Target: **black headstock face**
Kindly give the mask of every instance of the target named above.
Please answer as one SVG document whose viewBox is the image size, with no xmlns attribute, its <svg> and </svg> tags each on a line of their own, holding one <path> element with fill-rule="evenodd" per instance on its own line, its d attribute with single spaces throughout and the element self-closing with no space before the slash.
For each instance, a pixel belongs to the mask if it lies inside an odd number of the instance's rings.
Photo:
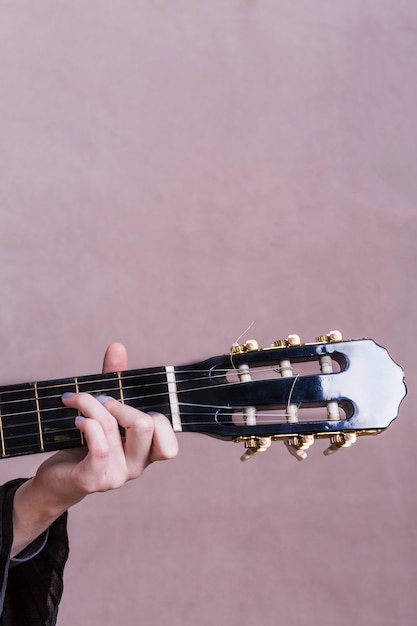
<svg viewBox="0 0 417 626">
<path fill-rule="evenodd" d="M 241 346 L 234 346 L 230 355 L 214 358 L 199 364 L 199 377 L 191 386 L 189 375 L 186 382 L 177 381 L 184 430 L 202 432 L 220 438 L 244 442 L 247 449 L 242 459 L 250 458 L 254 452 L 264 450 L 275 440 L 283 440 L 294 457 L 302 460 L 306 455 L 305 451 L 317 438 L 330 437 L 330 445 L 325 454 L 352 445 L 358 435 L 376 434 L 387 428 L 397 415 L 399 406 L 406 393 L 403 371 L 391 358 L 385 349 L 370 339 L 342 341 L 340 333 L 334 331 L 312 343 L 302 344 L 294 334 L 268 348 L 259 349 L 255 341 Z"/>
</svg>

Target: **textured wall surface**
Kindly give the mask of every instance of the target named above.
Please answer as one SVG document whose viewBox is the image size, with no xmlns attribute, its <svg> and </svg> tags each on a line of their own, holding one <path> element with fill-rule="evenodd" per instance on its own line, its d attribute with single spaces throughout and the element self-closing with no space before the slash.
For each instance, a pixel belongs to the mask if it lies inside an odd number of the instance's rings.
<svg viewBox="0 0 417 626">
<path fill-rule="evenodd" d="M 181 434 L 178 459 L 151 467 L 140 480 L 119 491 L 90 497 L 70 513 L 71 551 L 58 625 L 227 625 L 413 626 L 417 619 L 416 579 L 415 340 L 413 335 L 416 316 L 417 156 L 417 8 L 413 0 L 300 0 L 213 0 L 206 2 L 145 0 L 40 2 L 3 2 L 0 10 L 0 143 L 1 379 L 3 384 L 98 372 L 104 347 L 113 339 L 127 343 L 132 367 L 187 363 L 225 352 L 247 326 L 262 346 L 295 331 L 307 342 L 335 327 L 347 337 L 371 336 L 387 347 L 406 372 L 409 394 L 398 419 L 387 432 L 325 459 L 323 442 L 316 443 L 305 462 L 297 463 L 279 443 L 247 464 L 239 463 L 240 446 L 196 435 Z M 2 480 L 35 472 L 41 456 L 0 461 Z"/>
</svg>

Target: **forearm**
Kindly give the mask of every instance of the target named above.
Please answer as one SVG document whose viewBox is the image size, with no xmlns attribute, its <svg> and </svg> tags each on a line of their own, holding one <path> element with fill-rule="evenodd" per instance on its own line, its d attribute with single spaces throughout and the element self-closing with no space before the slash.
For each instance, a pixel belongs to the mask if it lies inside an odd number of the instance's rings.
<svg viewBox="0 0 417 626">
<path fill-rule="evenodd" d="M 52 525 L 64 512 L 70 504 L 57 501 L 50 498 L 50 494 L 43 489 L 35 477 L 22 484 L 16 491 L 14 498 L 13 509 L 13 542 L 11 556 L 14 557 Z"/>
</svg>

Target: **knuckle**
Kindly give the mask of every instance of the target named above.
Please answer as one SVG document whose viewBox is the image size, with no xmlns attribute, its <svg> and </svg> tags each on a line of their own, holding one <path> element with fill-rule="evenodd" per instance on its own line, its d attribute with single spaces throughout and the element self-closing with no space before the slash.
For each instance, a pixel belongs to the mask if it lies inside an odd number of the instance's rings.
<svg viewBox="0 0 417 626">
<path fill-rule="evenodd" d="M 154 422 L 151 416 L 145 413 L 138 412 L 129 428 L 133 428 L 137 434 L 144 435 L 153 434 L 154 430 Z"/>
<path fill-rule="evenodd" d="M 100 445 L 102 446 L 97 446 L 94 452 L 94 456 L 100 461 L 105 461 L 108 459 L 109 455 L 109 450 L 108 446 L 104 445 Z"/>
<path fill-rule="evenodd" d="M 118 489 L 125 484 L 125 481 L 116 477 L 112 477 L 112 478 L 103 483 L 101 490 L 101 491 L 105 491 L 114 490 Z"/>
<path fill-rule="evenodd" d="M 117 489 L 121 487 L 126 482 L 125 478 L 117 473 L 112 474 L 104 473 L 100 478 L 96 477 L 96 479 L 86 483 L 85 490 L 86 488 L 87 493 L 91 493 L 104 492 Z"/>
<path fill-rule="evenodd" d="M 110 435 L 114 432 L 119 428 L 117 420 L 113 416 L 109 415 L 102 419 L 100 423 L 100 424 L 103 431 L 106 436 Z"/>
</svg>

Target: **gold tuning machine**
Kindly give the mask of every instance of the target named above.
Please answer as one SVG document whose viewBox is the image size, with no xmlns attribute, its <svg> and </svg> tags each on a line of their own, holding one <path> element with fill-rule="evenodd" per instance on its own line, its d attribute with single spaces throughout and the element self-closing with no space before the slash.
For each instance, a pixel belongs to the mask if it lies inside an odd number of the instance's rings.
<svg viewBox="0 0 417 626">
<path fill-rule="evenodd" d="M 337 342 L 342 341 L 342 334 L 340 331 L 336 330 L 332 330 L 326 335 L 322 335 L 317 337 L 316 340 L 317 343 L 324 343 Z"/>
<path fill-rule="evenodd" d="M 347 433 L 338 433 L 330 437 L 331 445 L 323 451 L 323 455 L 327 456 L 337 451 L 341 448 L 345 448 L 349 447 L 356 442 L 357 436 L 355 432 Z"/>
<path fill-rule="evenodd" d="M 244 441 L 246 449 L 244 453 L 240 458 L 242 462 L 246 461 L 250 459 L 258 452 L 263 452 L 267 450 L 271 445 L 272 441 L 272 437 L 269 436 L 265 437 L 252 436 L 248 437 L 240 437 L 234 441 Z"/>
<path fill-rule="evenodd" d="M 284 443 L 291 455 L 300 461 L 304 460 L 308 456 L 306 451 L 314 442 L 314 435 L 296 435 L 285 440 Z"/>
<path fill-rule="evenodd" d="M 282 436 L 241 436 L 232 440 L 236 442 L 243 442 L 245 445 L 245 452 L 240 458 L 241 461 L 246 461 L 252 458 L 256 453 L 266 451 L 274 440 L 282 440 L 291 455 L 299 461 L 304 460 L 307 456 L 307 450 L 311 447 L 316 438 L 329 437 L 323 433 L 316 435 L 310 434 L 299 434 L 284 437 Z M 327 457 L 342 448 L 347 448 L 357 441 L 357 432 L 339 432 L 330 436 L 330 446 L 322 452 Z"/>
<path fill-rule="evenodd" d="M 234 343 L 231 348 L 231 353 L 233 354 L 237 354 L 255 351 L 259 350 L 259 346 L 257 341 L 253 339 L 251 339 L 246 342 L 243 344 Z"/>
<path fill-rule="evenodd" d="M 285 339 L 281 339 L 277 340 L 273 343 L 273 347 L 290 347 L 297 346 L 301 345 L 301 340 L 299 336 L 295 334 L 291 334 Z"/>
</svg>

